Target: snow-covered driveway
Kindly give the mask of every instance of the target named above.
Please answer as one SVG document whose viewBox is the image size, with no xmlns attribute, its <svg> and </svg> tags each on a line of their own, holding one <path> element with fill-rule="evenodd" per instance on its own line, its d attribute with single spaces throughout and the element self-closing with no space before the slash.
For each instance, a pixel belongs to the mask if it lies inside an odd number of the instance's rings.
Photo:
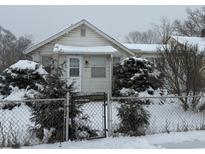
<svg viewBox="0 0 205 154">
<path fill-rule="evenodd" d="M 183 148 L 187 149 L 198 148 L 205 148 L 205 131 L 191 131 L 187 132 L 174 132 L 167 134 L 162 134 L 148 135 L 141 137 L 117 137 L 113 138 L 111 137 L 102 139 L 98 139 L 86 141 L 70 142 L 65 142 L 61 144 L 60 143 L 50 144 L 44 144 L 35 146 L 27 147 L 22 147 L 24 148 L 41 149 L 46 148 L 50 149 L 51 148 L 78 149 L 144 149 L 165 148 Z"/>
</svg>

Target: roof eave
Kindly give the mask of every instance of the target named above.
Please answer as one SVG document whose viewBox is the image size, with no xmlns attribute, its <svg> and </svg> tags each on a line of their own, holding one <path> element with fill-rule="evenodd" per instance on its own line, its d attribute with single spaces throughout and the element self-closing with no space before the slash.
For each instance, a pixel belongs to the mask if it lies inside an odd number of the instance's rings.
<svg viewBox="0 0 205 154">
<path fill-rule="evenodd" d="M 116 45 L 122 49 L 128 54 L 131 56 L 132 56 L 136 55 L 130 50 L 122 44 L 102 31 L 100 30 L 96 27 L 87 21 L 87 20 L 84 19 L 75 24 L 70 26 L 71 27 L 69 27 L 54 35 L 53 35 L 47 39 L 35 45 L 34 45 L 27 49 L 23 51 L 24 54 L 28 54 L 33 51 L 46 44 L 52 41 L 61 36 L 67 32 L 68 32 L 77 27 L 84 24 L 91 28 L 92 29 L 93 29 L 98 33 Z"/>
</svg>

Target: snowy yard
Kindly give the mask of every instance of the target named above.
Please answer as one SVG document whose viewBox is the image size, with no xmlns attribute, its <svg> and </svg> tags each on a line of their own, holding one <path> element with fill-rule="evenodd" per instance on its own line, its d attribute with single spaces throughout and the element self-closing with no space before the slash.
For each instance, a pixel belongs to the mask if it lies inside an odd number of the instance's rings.
<svg viewBox="0 0 205 154">
<path fill-rule="evenodd" d="M 205 131 L 190 131 L 188 132 L 175 132 L 160 134 L 141 136 L 143 137 L 117 137 L 113 138 L 111 137 L 102 139 L 88 140 L 90 141 L 67 142 L 51 144 L 44 144 L 35 146 L 25 147 L 21 147 L 24 148 L 41 149 L 46 148 L 50 149 L 54 148 L 75 149 L 145 149 L 166 148 L 176 148 L 174 149 L 181 148 L 192 149 L 205 148 Z"/>
<path fill-rule="evenodd" d="M 195 130 L 205 129 L 205 120 L 204 113 L 184 112 L 180 105 L 175 103 L 169 103 L 165 104 L 153 104 L 145 107 L 150 113 L 150 123 L 149 127 L 146 132 L 147 135 L 162 133 Z M 11 110 L 0 110 L 0 122 L 3 129 L 4 134 L 10 134 L 13 132 L 15 137 L 23 144 L 27 143 L 31 138 L 29 131 L 28 132 L 29 127 L 34 125 L 30 120 L 31 113 L 30 108 L 24 105 L 19 106 L 21 107 L 16 107 Z M 86 114 L 90 117 L 88 122 L 85 124 L 88 125 L 93 129 L 98 130 L 98 134 L 102 135 L 104 127 L 103 112 L 103 103 L 99 102 L 86 103 L 86 104 L 82 106 L 82 110 L 84 114 Z M 117 129 L 120 122 L 119 118 L 117 116 L 117 108 L 120 105 L 116 102 L 113 102 L 112 106 L 112 110 L 113 130 Z M 116 139 L 122 139 L 122 142 L 126 142 L 124 137 L 116 138 L 112 139 L 110 138 L 105 141 L 110 140 L 115 142 Z M 137 138 L 139 143 L 137 146 L 142 144 L 140 138 Z M 40 141 L 33 138 L 32 143 Z M 136 138 L 131 138 L 131 142 L 134 139 Z M 168 143 L 168 147 L 172 147 Z M 0 136 L 2 136 L 1 132 Z M 12 138 L 11 134 L 10 138 Z"/>
<path fill-rule="evenodd" d="M 149 120 L 150 124 L 146 132 L 146 134 L 152 134 L 170 132 L 182 131 L 195 130 L 205 129 L 205 113 L 197 113 L 190 111 L 184 112 L 180 104 L 174 103 L 166 103 L 164 104 L 152 104 L 144 107 L 149 111 L 150 115 L 150 119 Z M 102 109 L 102 103 L 97 102 L 93 102 L 91 103 L 85 104 L 82 109 L 83 109 L 84 113 L 88 114 L 90 118 L 90 122 L 89 124 L 92 128 L 96 129 L 101 130 L 103 126 Z M 117 115 L 118 113 L 117 109 L 120 105 L 116 102 L 112 102 L 112 126 L 115 131 L 119 126 L 120 120 Z"/>
</svg>

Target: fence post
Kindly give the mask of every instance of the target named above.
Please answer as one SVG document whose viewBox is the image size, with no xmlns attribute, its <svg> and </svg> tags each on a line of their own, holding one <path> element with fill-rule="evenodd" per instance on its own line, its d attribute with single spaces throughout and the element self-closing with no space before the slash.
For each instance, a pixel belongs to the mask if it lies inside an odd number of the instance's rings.
<svg viewBox="0 0 205 154">
<path fill-rule="evenodd" d="M 69 139 L 69 123 L 70 125 L 69 120 L 69 106 L 70 96 L 69 91 L 66 95 L 66 141 L 70 140 Z"/>
<path fill-rule="evenodd" d="M 110 98 L 110 94 L 108 90 L 107 95 L 107 114 L 108 120 L 107 118 L 108 122 L 108 136 L 111 136 L 112 134 L 112 108 Z"/>
</svg>

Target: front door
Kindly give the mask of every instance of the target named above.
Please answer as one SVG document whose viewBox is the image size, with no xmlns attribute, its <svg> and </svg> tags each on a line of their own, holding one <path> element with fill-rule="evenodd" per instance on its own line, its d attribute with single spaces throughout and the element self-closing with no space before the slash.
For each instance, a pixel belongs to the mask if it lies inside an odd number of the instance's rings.
<svg viewBox="0 0 205 154">
<path fill-rule="evenodd" d="M 74 91 L 76 92 L 80 92 L 81 90 L 81 57 L 79 56 L 72 56 L 68 58 L 68 84 L 74 83 Z"/>
</svg>

